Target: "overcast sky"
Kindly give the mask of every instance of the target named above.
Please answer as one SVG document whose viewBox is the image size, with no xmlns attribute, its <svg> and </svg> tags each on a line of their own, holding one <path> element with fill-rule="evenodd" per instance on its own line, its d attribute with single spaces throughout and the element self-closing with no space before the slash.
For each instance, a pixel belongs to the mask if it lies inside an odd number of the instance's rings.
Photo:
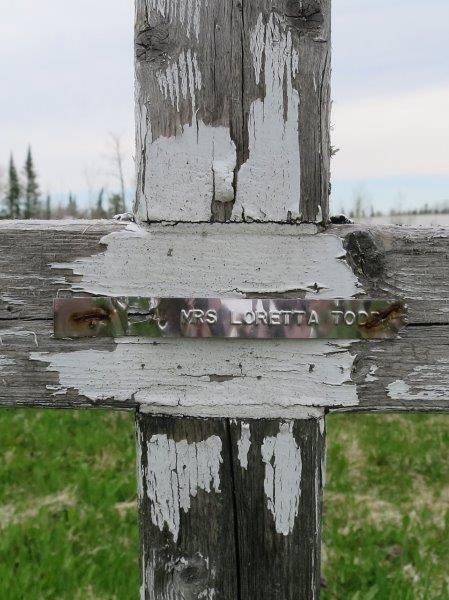
<svg viewBox="0 0 449 600">
<path fill-rule="evenodd" d="M 358 191 L 377 208 L 388 210 L 399 205 L 404 208 L 449 201 L 449 0 L 417 0 L 333 0 L 333 144 L 341 149 L 333 161 L 333 208 L 349 210 Z M 132 188 L 134 176 L 133 161 L 133 0 L 0 0 L 0 165 L 6 167 L 11 150 L 18 164 L 22 166 L 28 143 L 32 144 L 42 189 L 57 197 L 71 190 L 83 198 L 104 185 L 112 187 L 108 155 L 111 151 L 109 133 L 121 136 L 127 159 L 128 187 Z"/>
</svg>

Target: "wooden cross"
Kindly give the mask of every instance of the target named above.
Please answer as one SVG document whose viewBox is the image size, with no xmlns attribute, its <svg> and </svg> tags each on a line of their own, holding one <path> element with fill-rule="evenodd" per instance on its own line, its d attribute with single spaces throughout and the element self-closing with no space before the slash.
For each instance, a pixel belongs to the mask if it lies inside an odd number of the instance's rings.
<svg viewBox="0 0 449 600">
<path fill-rule="evenodd" d="M 142 580 L 141 598 L 154 600 L 285 600 L 318 598 L 320 585 L 320 536 L 325 443 L 325 415 L 332 411 L 449 410 L 449 361 L 448 341 L 449 303 L 448 230 L 329 225 L 330 0 L 136 0 L 137 137 L 137 191 L 134 222 L 0 222 L 0 402 L 3 407 L 102 408 L 136 411 Z M 166 339 L 129 338 L 57 339 L 53 336 L 53 298 L 67 295 L 250 298 L 391 298 L 408 302 L 409 326 L 398 339 L 381 341 Z"/>
</svg>

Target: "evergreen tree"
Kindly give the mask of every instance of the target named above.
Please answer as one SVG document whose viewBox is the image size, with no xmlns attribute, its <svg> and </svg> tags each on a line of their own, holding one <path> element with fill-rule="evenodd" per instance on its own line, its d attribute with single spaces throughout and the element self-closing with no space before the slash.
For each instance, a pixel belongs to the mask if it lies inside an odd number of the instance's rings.
<svg viewBox="0 0 449 600">
<path fill-rule="evenodd" d="M 113 216 L 124 213 L 124 204 L 122 196 L 119 194 L 113 194 L 109 199 L 109 208 L 110 216 Z"/>
<path fill-rule="evenodd" d="M 29 147 L 25 164 L 25 195 L 24 218 L 27 219 L 37 218 L 41 215 L 40 196 L 39 187 L 37 181 L 37 177 L 32 156 L 31 147 Z"/>
<path fill-rule="evenodd" d="M 12 219 L 20 219 L 20 210 L 21 188 L 17 170 L 14 163 L 13 157 L 11 154 L 10 160 L 8 178 L 8 184 L 6 196 L 5 198 L 8 217 Z"/>
<path fill-rule="evenodd" d="M 52 218 L 51 201 L 51 196 L 48 194 L 46 198 L 45 211 L 45 217 L 48 221 L 49 220 Z"/>
<path fill-rule="evenodd" d="M 101 189 L 98 195 L 96 206 L 93 212 L 93 217 L 97 219 L 102 219 L 107 218 L 108 215 L 103 206 L 104 193 L 104 189 Z"/>
<path fill-rule="evenodd" d="M 69 216 L 76 217 L 78 216 L 78 211 L 76 197 L 70 191 L 69 196 L 67 208 L 67 212 Z"/>
</svg>

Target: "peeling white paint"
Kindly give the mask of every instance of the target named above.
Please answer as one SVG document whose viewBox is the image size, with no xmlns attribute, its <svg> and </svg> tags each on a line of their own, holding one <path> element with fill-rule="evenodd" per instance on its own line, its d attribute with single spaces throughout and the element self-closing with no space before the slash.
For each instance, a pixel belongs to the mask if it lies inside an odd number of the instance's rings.
<svg viewBox="0 0 449 600">
<path fill-rule="evenodd" d="M 7 338 L 20 338 L 33 337 L 36 348 L 39 346 L 38 339 L 36 333 L 32 331 L 24 330 L 19 327 L 13 327 L 6 330 L 0 330 L 0 346 L 2 346 Z"/>
<path fill-rule="evenodd" d="M 147 466 L 145 474 L 146 492 L 151 503 L 151 516 L 153 524 L 162 531 L 166 525 L 175 542 L 179 539 L 181 510 L 187 513 L 191 506 L 191 499 L 195 497 L 199 491 L 220 493 L 220 480 L 219 471 L 222 460 L 222 442 L 218 436 L 213 436 L 203 441 L 189 444 L 186 440 L 176 442 L 165 435 L 154 435 L 147 444 Z"/>
<path fill-rule="evenodd" d="M 371 365 L 370 368 L 369 372 L 366 376 L 365 378 L 365 382 L 373 382 L 378 380 L 378 376 L 377 378 L 375 375 L 378 370 L 378 366 L 374 365 Z"/>
<path fill-rule="evenodd" d="M 449 375 L 448 368 L 449 360 L 443 358 L 438 360 L 432 365 L 421 365 L 414 368 L 412 372 L 408 374 L 407 381 L 401 380 L 397 380 L 391 383 L 387 387 L 388 396 L 393 400 L 402 401 L 416 401 L 417 399 L 433 401 L 446 400 L 449 387 Z"/>
<path fill-rule="evenodd" d="M 5 366 L 11 366 L 15 364 L 15 361 L 12 359 L 5 357 L 7 356 L 1 355 L 0 356 L 0 367 Z"/>
<path fill-rule="evenodd" d="M 215 589 L 211 588 L 208 588 L 202 592 L 198 595 L 198 599 L 207 600 L 213 600 L 217 597 L 217 593 Z"/>
<path fill-rule="evenodd" d="M 137 479 L 137 483 L 138 499 L 140 503 L 144 498 L 143 481 L 144 476 L 145 478 L 145 473 L 142 466 L 143 464 L 142 460 L 143 456 L 142 457 L 143 441 L 144 443 L 142 430 L 137 426 L 136 439 L 136 459 Z"/>
<path fill-rule="evenodd" d="M 16 364 L 14 360 L 7 357 L 3 355 L 0 355 L 0 376 L 11 374 L 14 374 L 14 371 L 8 367 L 12 367 Z"/>
<path fill-rule="evenodd" d="M 323 417 L 319 419 L 319 427 L 321 436 L 324 436 L 325 430 L 325 418 Z"/>
<path fill-rule="evenodd" d="M 388 394 L 393 400 L 403 399 L 408 395 L 411 387 L 402 380 L 397 380 L 387 385 Z M 409 397 L 405 398 L 409 400 Z"/>
<path fill-rule="evenodd" d="M 118 401 L 136 401 L 148 412 L 183 415 L 252 418 L 265 417 L 303 418 L 320 415 L 321 407 L 345 407 L 358 405 L 357 388 L 350 378 L 354 359 L 350 352 L 351 342 L 316 340 L 213 340 L 163 339 L 152 345 L 152 340 L 119 339 L 115 351 L 81 350 L 77 352 L 33 353 L 32 358 L 48 364 L 47 370 L 59 373 L 59 387 L 52 393 L 60 395 L 73 388 L 93 402 L 112 398 Z M 345 254 L 340 238 L 330 235 L 310 235 L 310 228 L 275 225 L 241 225 L 181 224 L 174 227 L 155 225 L 143 228 L 130 223 L 126 228 L 105 236 L 101 241 L 106 247 L 104 252 L 66 264 L 52 264 L 53 270 L 68 269 L 78 276 L 71 289 L 99 295 L 122 296 L 189 297 L 194 289 L 197 297 L 243 297 L 248 293 L 277 294 L 281 291 L 293 291 L 307 298 L 348 298 L 363 291 L 353 273 L 342 258 Z M 225 382 L 216 383 L 216 375 L 227 377 Z"/>
<path fill-rule="evenodd" d="M 148 9 L 157 11 L 163 17 L 169 20 L 170 24 L 176 22 L 182 25 L 187 36 L 199 40 L 199 36 L 201 24 L 201 14 L 208 5 L 209 0 L 147 0 Z"/>
<path fill-rule="evenodd" d="M 320 465 L 321 469 L 321 482 L 324 489 L 326 482 L 326 468 L 327 456 L 326 452 L 323 452 Z M 322 417 L 318 419 L 320 434 L 323 439 L 325 445 L 326 443 L 326 437 L 325 439 L 326 431 L 326 422 L 324 414 Z M 316 490 L 319 490 L 319 485 L 317 485 Z M 319 514 L 318 512 L 315 514 Z"/>
<path fill-rule="evenodd" d="M 181 101 L 191 102 L 192 123 L 182 126 L 175 136 L 152 139 L 151 124 L 144 121 L 145 135 L 140 130 L 138 137 L 141 149 L 143 144 L 148 165 L 157 165 L 157 168 L 147 168 L 144 183 L 145 197 L 139 199 L 137 217 L 142 220 L 173 220 L 173 214 L 178 214 L 180 220 L 209 221 L 211 214 L 211 204 L 215 192 L 219 201 L 234 200 L 233 178 L 237 159 L 236 149 L 228 127 L 216 127 L 205 125 L 203 121 L 197 117 L 197 94 L 202 88 L 202 77 L 196 53 L 189 50 L 180 53 L 179 57 L 158 73 L 157 80 L 160 89 L 165 98 L 179 111 Z M 182 196 L 179 193 L 179 181 L 183 182 Z"/>
<path fill-rule="evenodd" d="M 147 339 L 124 338 L 119 340 L 114 351 L 85 350 L 73 352 L 47 353 L 32 352 L 29 358 L 48 364 L 47 370 L 59 373 L 59 395 L 72 388 L 93 401 L 112 399 L 116 401 L 134 401 L 142 405 L 149 412 L 196 416 L 250 418 L 271 417 L 302 418 L 321 415 L 320 407 L 342 407 L 357 406 L 358 400 L 356 387 L 351 381 L 351 370 L 354 359 L 349 350 L 350 343 L 331 343 L 320 340 L 302 342 L 285 340 L 261 344 L 256 340 L 212 340 L 180 340 L 160 339 L 155 346 Z M 211 375 L 226 375 L 226 380 L 218 384 L 211 381 Z M 311 363 L 315 368 L 310 372 Z"/>
<path fill-rule="evenodd" d="M 248 469 L 248 456 L 251 445 L 251 435 L 250 424 L 246 422 L 241 422 L 241 438 L 237 441 L 238 453 L 238 459 L 241 467 L 246 470 Z"/>
<path fill-rule="evenodd" d="M 265 82 L 266 94 L 264 99 L 258 99 L 252 103 L 249 114 L 249 159 L 241 168 L 238 174 L 237 193 L 233 214 L 234 220 L 240 220 L 243 212 L 246 218 L 258 220 L 285 221 L 289 212 L 294 220 L 299 217 L 300 191 L 300 156 L 298 127 L 300 102 L 299 94 L 294 87 L 293 82 L 299 71 L 299 55 L 293 44 L 291 32 L 282 22 L 279 16 L 272 12 L 266 24 L 261 13 L 250 38 L 250 47 L 252 54 L 256 82 L 259 83 L 263 73 Z"/>
<path fill-rule="evenodd" d="M 267 499 L 267 506 L 274 518 L 277 533 L 287 536 L 293 531 L 299 510 L 299 504 L 301 493 L 301 480 L 302 468 L 301 451 L 297 444 L 293 434 L 293 422 L 285 422 L 280 424 L 280 430 L 276 437 L 266 437 L 262 445 L 262 459 L 265 464 L 265 473 L 264 488 Z"/>
<path fill-rule="evenodd" d="M 147 169 L 145 183 L 146 197 L 139 202 L 138 217 L 143 220 L 172 220 L 174 214 L 197 221 L 209 221 L 211 214 L 211 203 L 214 196 L 214 180 L 223 200 L 223 188 L 228 197 L 231 193 L 227 177 L 218 179 L 213 167 L 220 163 L 226 165 L 229 172 L 235 168 L 236 160 L 236 147 L 230 136 L 229 128 L 207 126 L 201 121 L 195 119 L 191 125 L 185 125 L 181 133 L 171 138 L 161 137 L 151 143 L 149 135 L 146 154 L 149 164 L 157 164 L 159 169 Z M 183 180 L 183 195 L 179 194 L 179 180 Z M 171 176 L 176 172 L 176 177 Z"/>
<path fill-rule="evenodd" d="M 192 104 L 194 110 L 196 93 L 202 89 L 202 79 L 201 72 L 199 68 L 197 54 L 189 49 L 181 52 L 177 60 L 171 63 L 157 74 L 157 79 L 160 90 L 166 99 L 179 111 L 181 100 L 189 100 Z"/>
<path fill-rule="evenodd" d="M 156 225 L 143 228 L 130 223 L 126 228 L 103 237 L 100 242 L 107 247 L 104 252 L 69 263 L 51 264 L 54 270 L 72 270 L 81 280 L 70 284 L 72 290 L 104 295 L 190 297 L 194 289 L 196 296 L 232 298 L 241 297 L 246 293 L 277 293 L 294 290 L 308 298 L 348 298 L 364 292 L 353 272 L 342 258 L 346 255 L 341 238 L 331 235 L 312 235 L 316 229 L 282 225 L 200 224 L 179 224 L 175 228 Z"/>
<path fill-rule="evenodd" d="M 227 160 L 216 160 L 214 159 L 212 168 L 213 172 L 214 200 L 218 202 L 229 202 L 234 200 L 234 173 L 236 165 L 236 156 L 234 155 Z"/>
<path fill-rule="evenodd" d="M 3 302 L 7 304 L 14 305 L 24 305 L 25 301 L 21 299 L 17 298 L 7 295 L 1 295 L 0 298 L 0 302 Z"/>
</svg>

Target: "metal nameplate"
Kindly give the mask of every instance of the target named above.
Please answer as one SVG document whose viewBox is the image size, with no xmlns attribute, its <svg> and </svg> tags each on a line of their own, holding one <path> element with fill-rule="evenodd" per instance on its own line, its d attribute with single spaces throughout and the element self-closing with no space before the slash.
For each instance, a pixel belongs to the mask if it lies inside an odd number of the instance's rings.
<svg viewBox="0 0 449 600">
<path fill-rule="evenodd" d="M 89 297 L 85 298 L 55 299 L 54 304 L 54 332 L 56 338 L 115 337 L 125 336 L 207 338 L 296 339 L 387 339 L 395 337 L 406 322 L 406 305 L 398 301 L 353 299 L 349 300 L 259 299 L 177 298 L 135 298 Z"/>
</svg>

